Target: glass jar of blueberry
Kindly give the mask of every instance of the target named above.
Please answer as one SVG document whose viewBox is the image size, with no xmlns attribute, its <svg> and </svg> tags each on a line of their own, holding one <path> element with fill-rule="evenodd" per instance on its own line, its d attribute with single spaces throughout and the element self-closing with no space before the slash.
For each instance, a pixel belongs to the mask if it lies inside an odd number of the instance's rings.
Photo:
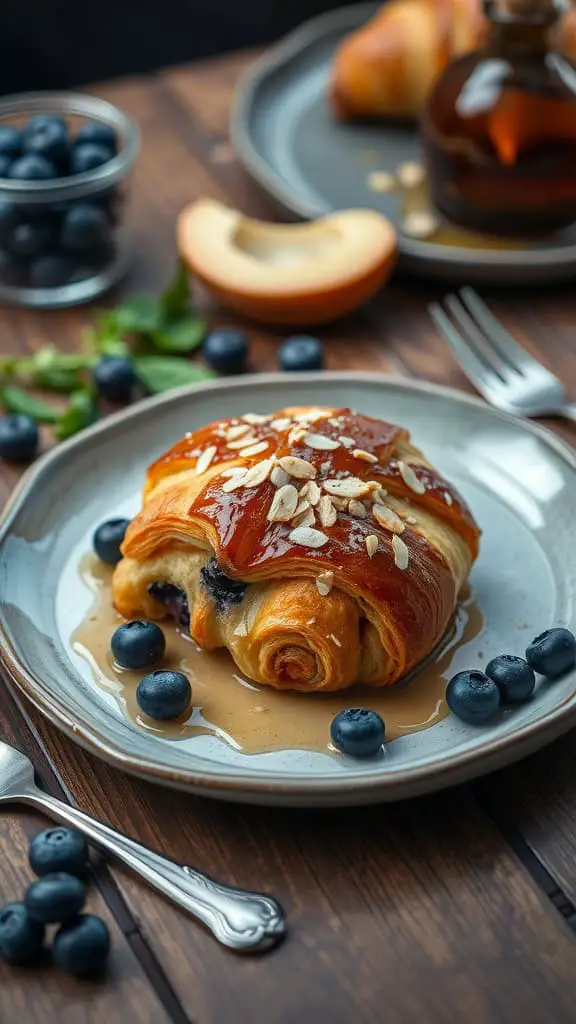
<svg viewBox="0 0 576 1024">
<path fill-rule="evenodd" d="M 117 282 L 127 267 L 129 252 L 125 216 L 127 180 L 137 156 L 139 141 L 137 128 L 127 116 L 108 102 L 94 97 L 64 93 L 28 93 L 0 100 L 0 299 L 26 306 L 44 308 L 67 306 L 91 300 Z"/>
</svg>

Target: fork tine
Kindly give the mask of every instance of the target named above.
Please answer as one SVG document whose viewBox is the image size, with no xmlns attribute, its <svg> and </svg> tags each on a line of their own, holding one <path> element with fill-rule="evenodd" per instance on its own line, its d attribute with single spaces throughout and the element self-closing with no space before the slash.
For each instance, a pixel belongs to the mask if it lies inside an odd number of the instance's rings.
<svg viewBox="0 0 576 1024">
<path fill-rule="evenodd" d="M 503 360 L 519 373 L 531 362 L 537 362 L 516 341 L 513 337 L 504 327 L 474 290 L 467 285 L 460 290 L 460 295 L 466 307 L 476 320 L 495 349 Z"/>
<path fill-rule="evenodd" d="M 458 362 L 470 380 L 482 394 L 486 395 L 495 380 L 494 376 L 472 350 L 456 329 L 452 322 L 443 309 L 438 303 L 431 303 L 428 307 L 431 318 L 441 335 L 451 348 Z"/>
<path fill-rule="evenodd" d="M 505 383 L 509 368 L 479 328 L 458 297 L 452 293 L 445 297 L 445 303 L 461 330 L 465 340 L 482 362 L 499 377 L 501 381 Z"/>
</svg>

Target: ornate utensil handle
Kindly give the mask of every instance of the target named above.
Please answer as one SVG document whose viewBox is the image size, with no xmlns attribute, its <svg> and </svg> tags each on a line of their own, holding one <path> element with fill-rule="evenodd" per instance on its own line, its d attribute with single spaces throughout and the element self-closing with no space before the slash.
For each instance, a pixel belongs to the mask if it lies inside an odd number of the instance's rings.
<svg viewBox="0 0 576 1024">
<path fill-rule="evenodd" d="M 39 807 L 55 819 L 79 829 L 92 844 L 123 863 L 152 886 L 205 925 L 220 943 L 238 952 L 262 952 L 278 941 L 285 934 L 285 923 L 282 908 L 272 897 L 223 885 L 198 871 L 163 857 L 76 809 L 35 788 L 22 796 L 23 802 Z"/>
</svg>

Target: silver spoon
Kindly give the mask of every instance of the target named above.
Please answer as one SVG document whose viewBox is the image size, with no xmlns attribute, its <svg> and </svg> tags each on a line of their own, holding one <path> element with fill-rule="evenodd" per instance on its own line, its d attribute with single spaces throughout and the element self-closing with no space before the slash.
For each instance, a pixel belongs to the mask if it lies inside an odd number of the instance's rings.
<svg viewBox="0 0 576 1024">
<path fill-rule="evenodd" d="M 45 811 L 51 818 L 76 828 L 84 834 L 91 844 L 122 862 L 151 886 L 206 925 L 220 943 L 238 952 L 262 952 L 280 939 L 286 931 L 282 908 L 272 897 L 222 885 L 196 870 L 163 857 L 39 789 L 35 783 L 33 765 L 27 756 L 0 740 L 0 804 L 17 802 Z"/>
</svg>

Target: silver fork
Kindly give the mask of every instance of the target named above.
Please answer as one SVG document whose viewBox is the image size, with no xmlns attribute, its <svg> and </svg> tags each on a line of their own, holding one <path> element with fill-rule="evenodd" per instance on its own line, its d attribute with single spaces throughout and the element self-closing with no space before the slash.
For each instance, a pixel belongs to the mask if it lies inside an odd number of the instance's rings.
<svg viewBox="0 0 576 1024">
<path fill-rule="evenodd" d="M 433 302 L 429 307 L 430 315 L 441 335 L 451 348 L 458 362 L 470 380 L 490 404 L 522 417 L 559 416 L 576 421 L 576 406 L 569 403 L 564 387 L 558 378 L 522 348 L 491 312 L 472 288 L 464 286 L 458 295 L 450 294 L 444 297 L 443 304 Z"/>
<path fill-rule="evenodd" d="M 17 803 L 28 805 L 47 813 L 51 818 L 82 831 L 91 844 L 120 861 L 146 882 L 203 923 L 220 943 L 238 952 L 261 952 L 279 940 L 286 930 L 281 906 L 271 897 L 222 885 L 188 866 L 184 866 L 161 856 L 39 789 L 35 783 L 33 765 L 27 756 L 0 740 L 0 804 Z"/>
</svg>

